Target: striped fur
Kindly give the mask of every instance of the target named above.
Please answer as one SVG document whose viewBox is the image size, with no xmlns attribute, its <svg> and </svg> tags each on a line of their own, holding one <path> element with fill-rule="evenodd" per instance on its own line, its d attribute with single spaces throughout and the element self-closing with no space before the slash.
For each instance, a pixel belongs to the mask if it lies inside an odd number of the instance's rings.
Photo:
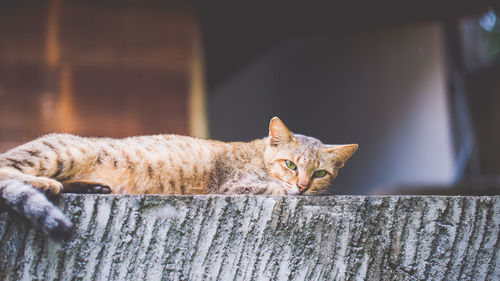
<svg viewBox="0 0 500 281">
<path fill-rule="evenodd" d="M 281 121 L 276 117 L 271 120 L 269 137 L 248 142 L 222 142 L 175 135 L 160 135 L 131 137 L 123 139 L 97 138 L 85 138 L 67 134 L 51 134 L 17 147 L 0 155 L 0 182 L 2 186 L 2 200 L 13 209 L 41 226 L 44 231 L 54 237 L 62 237 L 71 234 L 71 224 L 41 193 L 57 195 L 66 187 L 91 186 L 90 192 L 97 190 L 107 190 L 117 194 L 268 194 L 276 195 L 297 194 L 319 194 L 325 191 L 336 176 L 338 170 L 356 149 L 358 145 L 331 146 L 311 137 L 292 134 Z M 324 169 L 329 173 L 321 179 L 312 178 L 312 173 L 319 169 Z M 289 160 L 297 163 L 297 170 L 292 170 L 286 167 L 283 160 Z"/>
</svg>

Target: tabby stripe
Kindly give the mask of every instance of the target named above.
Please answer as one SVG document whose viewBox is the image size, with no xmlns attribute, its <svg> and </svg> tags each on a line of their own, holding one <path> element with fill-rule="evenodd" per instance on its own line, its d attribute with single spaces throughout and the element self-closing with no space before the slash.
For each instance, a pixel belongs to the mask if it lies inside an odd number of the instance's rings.
<svg viewBox="0 0 500 281">
<path fill-rule="evenodd" d="M 12 163 L 10 165 L 14 168 L 20 171 L 23 171 L 22 166 L 22 162 L 15 159 L 9 158 L 6 159 Z"/>
<path fill-rule="evenodd" d="M 47 170 L 45 166 L 44 166 L 42 161 L 39 161 L 39 167 L 38 169 L 39 175 L 43 175 L 45 171 L 46 172 Z"/>
<path fill-rule="evenodd" d="M 53 150 L 53 151 L 57 153 L 58 149 L 53 145 L 50 143 L 46 141 L 43 141 L 42 144 L 48 147 Z"/>
<path fill-rule="evenodd" d="M 63 169 L 63 161 L 59 160 L 57 160 L 57 169 L 55 173 L 55 174 L 52 175 L 53 178 L 57 178 L 62 173 Z"/>
<path fill-rule="evenodd" d="M 153 178 L 154 174 L 153 175 L 153 170 L 151 165 L 148 165 L 147 170 L 147 171 L 149 178 Z"/>
<path fill-rule="evenodd" d="M 97 164 L 102 164 L 103 158 L 108 158 L 110 154 L 106 149 L 101 150 L 103 151 L 99 151 L 96 161 Z"/>
<path fill-rule="evenodd" d="M 34 165 L 34 163 L 28 160 L 24 160 L 20 161 L 12 158 L 8 158 L 6 159 L 12 163 L 12 165 L 21 166 L 21 167 L 26 166 L 33 167 Z"/>
<path fill-rule="evenodd" d="M 129 161 L 128 168 L 131 174 L 132 173 L 133 173 L 135 168 L 133 164 L 130 162 Z"/>
<path fill-rule="evenodd" d="M 36 157 L 40 156 L 40 154 L 41 152 L 37 150 L 26 150 L 27 153 L 34 157 Z"/>
<path fill-rule="evenodd" d="M 128 168 L 132 174 L 134 172 L 134 168 L 135 168 L 133 161 L 132 163 L 128 154 L 125 155 L 127 166 L 128 164 Z"/>
<path fill-rule="evenodd" d="M 186 179 L 184 177 L 184 172 L 182 168 L 180 168 L 179 173 L 179 177 L 181 181 L 185 181 Z M 184 187 L 181 183 L 180 188 L 181 195 L 182 194 L 184 194 L 183 189 L 184 191 Z"/>
<path fill-rule="evenodd" d="M 96 164 L 100 164 L 98 165 L 102 164 L 101 155 L 101 153 L 99 153 L 96 159 Z"/>
</svg>

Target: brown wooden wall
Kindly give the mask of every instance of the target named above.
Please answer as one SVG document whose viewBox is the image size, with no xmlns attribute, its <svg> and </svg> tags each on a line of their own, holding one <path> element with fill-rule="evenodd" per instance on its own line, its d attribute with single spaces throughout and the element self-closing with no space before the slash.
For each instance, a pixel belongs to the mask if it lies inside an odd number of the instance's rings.
<svg viewBox="0 0 500 281">
<path fill-rule="evenodd" d="M 188 134 L 188 96 L 191 71 L 190 67 L 195 26 L 197 22 L 195 10 L 192 5 L 181 2 L 123 1 L 75 1 L 50 0 L 46 1 L 12 1 L 0 4 L 0 152 L 22 142 L 50 132 L 65 132 L 83 135 L 120 137 L 129 135 L 163 133 Z"/>
</svg>

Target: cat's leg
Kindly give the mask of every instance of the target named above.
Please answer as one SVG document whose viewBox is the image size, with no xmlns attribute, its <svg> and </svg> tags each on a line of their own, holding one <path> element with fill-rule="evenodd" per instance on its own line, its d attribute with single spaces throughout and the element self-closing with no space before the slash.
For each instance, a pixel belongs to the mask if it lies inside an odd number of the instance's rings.
<svg viewBox="0 0 500 281">
<path fill-rule="evenodd" d="M 239 181 L 229 181 L 221 185 L 218 190 L 220 194 L 225 194 L 232 195 L 236 194 L 257 195 L 283 195 L 287 193 L 282 192 L 280 193 L 279 191 L 284 189 L 279 189 L 272 187 L 270 189 L 269 183 L 256 181 L 254 182 L 249 182 L 244 179 Z"/>
<path fill-rule="evenodd" d="M 62 184 L 64 186 L 63 193 L 75 193 L 84 194 L 82 193 L 91 194 L 107 194 L 111 193 L 111 189 L 109 186 L 99 182 L 90 181 L 82 180 L 72 180 L 68 181 L 63 181 Z"/>
<path fill-rule="evenodd" d="M 257 182 L 249 184 L 250 183 L 242 183 L 234 182 L 230 184 L 223 184 L 220 189 L 219 193 L 224 194 L 237 194 L 260 195 L 298 195 L 300 194 L 298 190 L 287 186 L 286 184 L 271 181 L 267 182 Z"/>
<path fill-rule="evenodd" d="M 276 186 L 272 183 L 258 183 L 242 185 L 242 184 L 235 183 L 230 185 L 222 185 L 220 189 L 220 193 L 223 194 L 233 195 L 237 194 L 254 195 L 285 195 L 289 194 L 286 189 L 281 186 Z"/>
<path fill-rule="evenodd" d="M 259 170 L 253 172 L 247 169 L 243 172 L 239 172 L 235 173 L 216 189 L 219 194 L 237 194 L 260 195 L 285 195 L 290 194 L 289 189 L 285 184 L 270 177 Z"/>
<path fill-rule="evenodd" d="M 224 192 L 222 193 L 227 194 L 238 194 L 257 195 L 262 195 L 267 193 L 267 189 L 265 185 L 261 184 L 243 185 L 239 185 L 237 184 L 230 187 L 224 188 L 223 187 Z"/>
</svg>

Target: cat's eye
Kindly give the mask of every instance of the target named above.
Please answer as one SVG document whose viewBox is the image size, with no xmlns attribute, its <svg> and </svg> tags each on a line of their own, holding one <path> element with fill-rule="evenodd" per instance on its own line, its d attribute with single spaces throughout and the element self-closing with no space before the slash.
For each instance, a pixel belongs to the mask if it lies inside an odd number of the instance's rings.
<svg viewBox="0 0 500 281">
<path fill-rule="evenodd" d="M 324 170 L 318 170 L 314 172 L 313 175 L 314 178 L 321 178 L 325 176 L 326 176 L 327 172 Z"/>
<path fill-rule="evenodd" d="M 296 170 L 297 168 L 296 164 L 288 160 L 285 160 L 285 163 L 288 168 L 292 170 Z"/>
</svg>

